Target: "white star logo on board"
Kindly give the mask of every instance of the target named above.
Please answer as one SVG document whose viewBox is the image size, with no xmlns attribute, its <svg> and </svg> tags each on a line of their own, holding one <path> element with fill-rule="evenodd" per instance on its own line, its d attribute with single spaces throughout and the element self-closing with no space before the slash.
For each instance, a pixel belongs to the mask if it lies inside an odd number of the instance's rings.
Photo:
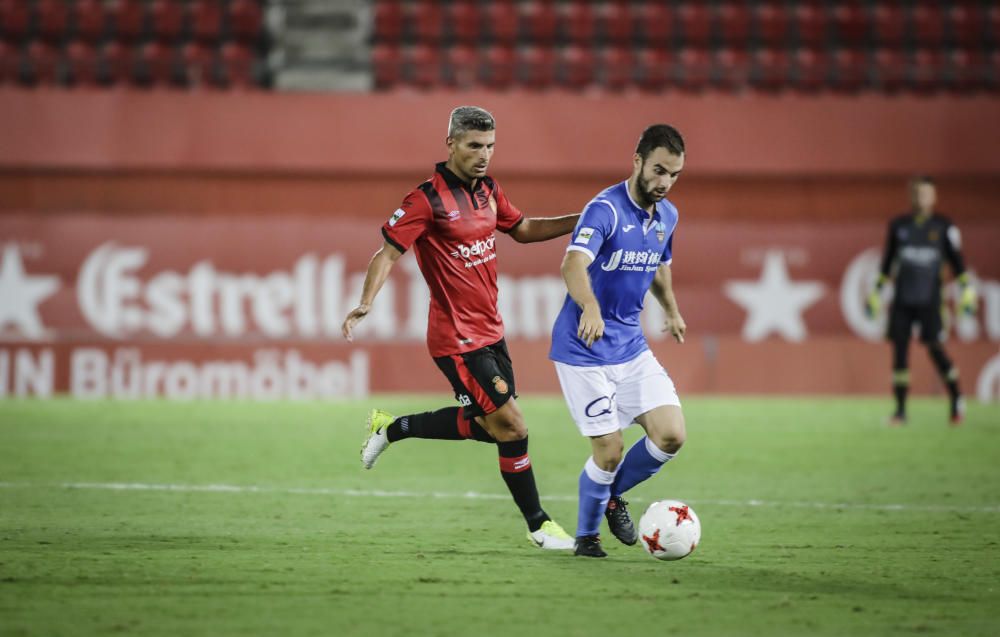
<svg viewBox="0 0 1000 637">
<path fill-rule="evenodd" d="M 824 284 L 815 281 L 795 282 L 789 279 L 784 253 L 777 251 L 768 251 L 765 256 L 761 277 L 756 281 L 729 281 L 724 286 L 725 294 L 733 301 L 743 307 L 748 313 L 742 329 L 743 339 L 752 342 L 760 341 L 774 332 L 790 341 L 799 342 L 806 338 L 807 330 L 801 314 L 824 295 Z"/>
<path fill-rule="evenodd" d="M 18 246 L 12 244 L 5 247 L 0 265 L 0 336 L 16 336 L 24 338 L 39 339 L 46 336 L 46 331 L 38 314 L 38 305 L 57 291 L 60 286 L 59 277 L 50 275 L 30 275 L 26 274 Z M 14 331 L 8 330 L 11 325 L 15 327 Z"/>
</svg>

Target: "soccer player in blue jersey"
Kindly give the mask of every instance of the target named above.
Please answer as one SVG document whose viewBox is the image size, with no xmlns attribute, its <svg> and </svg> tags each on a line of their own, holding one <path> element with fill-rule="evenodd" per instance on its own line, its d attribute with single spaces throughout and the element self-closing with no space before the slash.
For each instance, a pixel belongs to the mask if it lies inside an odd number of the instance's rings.
<svg viewBox="0 0 1000 637">
<path fill-rule="evenodd" d="M 592 456 L 587 459 L 579 479 L 579 510 L 574 554 L 591 557 L 605 557 L 598 532 L 602 515 L 607 518 L 611 532 L 626 545 L 634 545 L 639 538 L 622 496 L 628 490 L 657 473 L 678 452 L 685 440 L 685 423 L 675 385 L 650 350 L 639 321 L 646 293 L 650 291 L 666 312 L 666 329 L 682 344 L 686 328 L 673 293 L 671 280 L 672 236 L 678 220 L 677 208 L 665 198 L 683 170 L 685 151 L 682 135 L 670 125 L 656 124 L 643 131 L 632 159 L 633 171 L 627 180 L 605 189 L 587 204 L 575 229 L 561 269 L 569 293 L 554 325 L 550 352 L 572 417 L 582 434 L 591 440 Z M 636 421 L 647 433 L 623 456 L 622 430 Z"/>
</svg>

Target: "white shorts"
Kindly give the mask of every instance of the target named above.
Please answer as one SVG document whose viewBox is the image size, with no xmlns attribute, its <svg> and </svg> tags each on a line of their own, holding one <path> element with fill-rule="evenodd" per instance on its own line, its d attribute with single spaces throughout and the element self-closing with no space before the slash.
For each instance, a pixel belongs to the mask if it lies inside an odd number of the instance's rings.
<svg viewBox="0 0 1000 637">
<path fill-rule="evenodd" d="M 589 437 L 605 435 L 628 427 L 634 422 L 635 418 L 657 407 L 666 405 L 681 406 L 674 383 L 650 351 L 646 350 L 631 361 L 614 365 L 588 367 L 571 365 L 555 362 L 557 374 L 572 417 L 583 435 Z"/>
</svg>

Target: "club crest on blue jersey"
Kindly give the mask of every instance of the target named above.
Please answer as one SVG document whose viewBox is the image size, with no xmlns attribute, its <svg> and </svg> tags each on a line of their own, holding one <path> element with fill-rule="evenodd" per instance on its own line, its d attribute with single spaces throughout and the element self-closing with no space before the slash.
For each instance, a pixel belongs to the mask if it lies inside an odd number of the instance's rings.
<svg viewBox="0 0 1000 637">
<path fill-rule="evenodd" d="M 660 244 L 664 241 L 666 232 L 666 227 L 664 222 L 660 221 L 656 227 L 656 233 L 657 240 Z"/>
</svg>

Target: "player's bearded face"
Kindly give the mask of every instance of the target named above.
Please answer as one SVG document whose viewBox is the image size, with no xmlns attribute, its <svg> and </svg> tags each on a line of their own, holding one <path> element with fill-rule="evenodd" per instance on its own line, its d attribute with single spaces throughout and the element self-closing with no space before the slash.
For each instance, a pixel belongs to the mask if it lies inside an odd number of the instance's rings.
<svg viewBox="0 0 1000 637">
<path fill-rule="evenodd" d="M 684 163 L 683 155 L 679 156 L 671 153 L 664 148 L 660 147 L 655 149 L 645 158 L 641 159 L 636 178 L 636 183 L 639 196 L 644 200 L 639 202 L 641 206 L 647 207 L 665 198 L 677 179 Z"/>
<path fill-rule="evenodd" d="M 449 156 L 450 169 L 468 182 L 485 176 L 494 150 L 495 138 L 495 131 L 468 131 L 455 138 L 448 138 Z"/>
</svg>

